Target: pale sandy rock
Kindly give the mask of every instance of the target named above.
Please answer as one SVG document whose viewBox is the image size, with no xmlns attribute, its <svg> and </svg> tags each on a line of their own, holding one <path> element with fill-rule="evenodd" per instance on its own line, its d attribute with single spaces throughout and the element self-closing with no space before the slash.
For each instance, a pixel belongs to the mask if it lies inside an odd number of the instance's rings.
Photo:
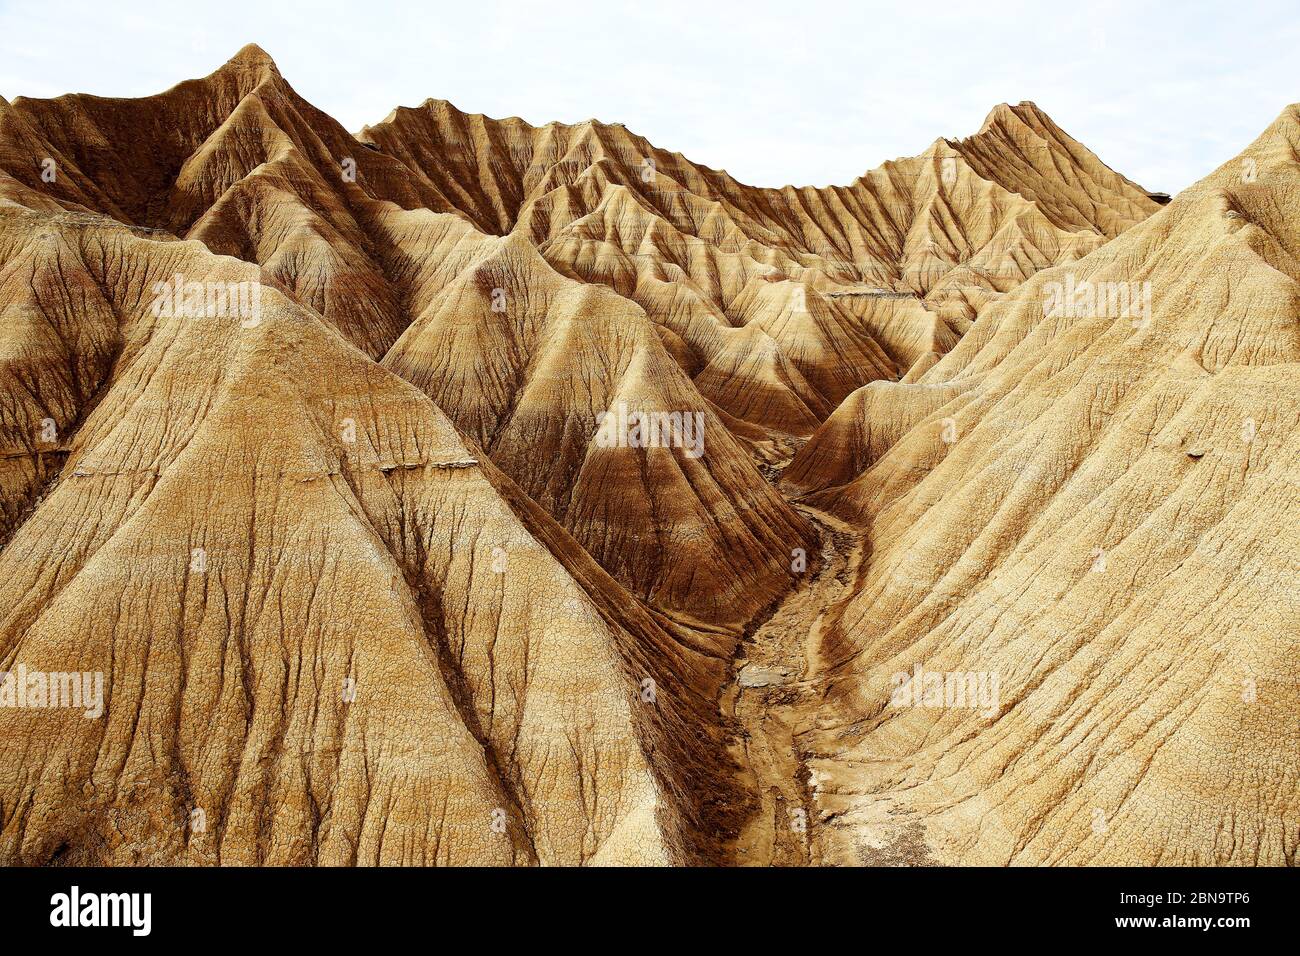
<svg viewBox="0 0 1300 956">
<path fill-rule="evenodd" d="M 845 187 L 759 189 L 655 146 L 620 124 L 498 121 L 432 99 L 353 135 L 297 95 L 264 51 L 250 46 L 212 75 L 142 99 L 0 100 L 0 669 L 103 673 L 105 712 L 0 707 L 0 861 L 85 864 L 1296 863 L 1298 458 L 1300 113 L 1292 106 L 1245 153 L 1167 205 L 1109 168 L 1031 103 L 996 106 L 978 133 L 882 165 Z M 156 290 L 177 279 L 257 290 L 257 315 L 160 315 Z M 894 701 L 896 674 L 970 676 L 973 701 L 930 700 Z M 699 426 L 660 445 L 621 440 L 627 411 Z M 1060 289 L 1102 290 L 1084 311 L 1051 311 Z M 1104 294 L 1120 287 L 1137 295 L 1139 314 L 1111 314 Z M 791 812 L 807 814 L 802 837 L 785 833 Z"/>
</svg>

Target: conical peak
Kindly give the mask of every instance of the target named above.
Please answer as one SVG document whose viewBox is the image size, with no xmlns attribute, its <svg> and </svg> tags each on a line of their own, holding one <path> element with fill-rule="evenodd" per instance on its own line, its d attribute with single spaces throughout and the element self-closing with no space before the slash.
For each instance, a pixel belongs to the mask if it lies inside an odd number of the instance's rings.
<svg viewBox="0 0 1300 956">
<path fill-rule="evenodd" d="M 1010 121 L 1021 122 L 1031 119 L 1036 119 L 1042 122 L 1051 123 L 1050 117 L 1032 101 L 1024 100 L 1013 106 L 1007 103 L 997 104 L 987 115 L 979 131 L 984 132 L 997 123 Z"/>
<path fill-rule="evenodd" d="M 247 70 L 258 70 L 270 72 L 278 76 L 280 75 L 277 65 L 271 56 L 257 44 L 251 43 L 241 48 L 231 59 L 227 61 L 226 66 Z"/>
</svg>

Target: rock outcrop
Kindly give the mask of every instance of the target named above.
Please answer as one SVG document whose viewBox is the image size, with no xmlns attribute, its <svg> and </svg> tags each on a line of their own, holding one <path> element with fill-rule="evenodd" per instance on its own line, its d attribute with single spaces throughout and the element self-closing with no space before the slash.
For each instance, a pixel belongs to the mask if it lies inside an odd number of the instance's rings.
<svg viewBox="0 0 1300 956">
<path fill-rule="evenodd" d="M 0 831 L 0 862 L 28 864 L 674 864 L 734 862 L 1295 863 L 1298 399 L 1300 114 L 1293 106 L 1241 157 L 1167 204 L 1110 169 L 1031 103 L 995 107 L 979 132 L 882 165 L 844 188 L 752 188 L 612 124 L 496 121 L 433 99 L 352 135 L 296 93 L 263 50 L 249 46 L 214 74 L 143 99 L 0 99 L 0 672 Z M 807 813 L 807 829 L 784 834 L 786 813 Z"/>
</svg>

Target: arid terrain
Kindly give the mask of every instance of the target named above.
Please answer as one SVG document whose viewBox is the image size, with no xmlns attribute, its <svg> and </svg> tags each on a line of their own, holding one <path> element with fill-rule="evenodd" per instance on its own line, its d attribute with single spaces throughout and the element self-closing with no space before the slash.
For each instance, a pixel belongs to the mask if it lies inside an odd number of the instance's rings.
<svg viewBox="0 0 1300 956">
<path fill-rule="evenodd" d="M 1300 827 L 1300 106 L 1287 106 L 1244 152 L 1170 200 L 1116 173 L 1032 103 L 993 105 L 982 127 L 833 187 L 752 188 L 611 123 L 545 124 L 487 118 L 433 98 L 352 133 L 298 95 L 264 50 L 248 45 L 215 73 L 145 98 L 0 99 L 0 865 L 369 865 L 1296 865 Z"/>
</svg>

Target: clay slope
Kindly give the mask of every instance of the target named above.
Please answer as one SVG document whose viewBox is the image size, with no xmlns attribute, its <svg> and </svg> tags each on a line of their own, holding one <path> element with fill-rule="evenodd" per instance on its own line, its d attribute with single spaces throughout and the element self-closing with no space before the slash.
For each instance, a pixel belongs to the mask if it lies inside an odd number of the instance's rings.
<svg viewBox="0 0 1300 956">
<path fill-rule="evenodd" d="M 825 696 L 800 744 L 809 758 L 822 861 L 853 862 L 899 859 L 1002 864 L 1296 864 L 1300 759 L 1294 740 L 1300 607 L 1295 586 L 1300 522 L 1296 464 L 1300 459 L 1300 258 L 1300 109 L 1292 106 L 1244 154 L 1078 263 L 1042 271 L 985 309 L 957 346 L 911 383 L 867 386 L 830 419 L 791 466 L 788 480 L 818 503 L 868 530 L 871 553 L 816 649 Z"/>
<path fill-rule="evenodd" d="M 1051 214 L 988 178 L 942 141 L 921 157 L 888 165 L 845 190 L 756 190 L 653 146 L 618 125 L 532 126 L 465 115 L 435 100 L 352 137 L 295 93 L 264 52 L 250 46 L 209 77 L 139 101 L 70 96 L 48 101 L 18 99 L 0 115 L 0 167 L 38 196 L 171 235 L 201 240 L 212 250 L 259 264 L 267 281 L 326 319 L 355 345 L 424 388 L 626 587 L 680 620 L 735 631 L 790 584 L 790 551 L 808 545 L 808 528 L 743 458 L 776 459 L 791 436 L 808 436 L 857 386 L 896 377 L 952 347 L 964 322 L 950 317 L 1062 257 L 1074 257 L 1144 210 L 1145 197 L 1027 106 L 1029 123 L 991 122 L 966 150 L 1012 185 L 1031 182 L 1043 197 L 1059 189 Z M 591 455 L 598 415 L 631 401 L 650 414 L 705 417 L 710 453 L 690 460 L 677 450 Z M 466 347 L 427 346 L 449 325 L 480 324 Z M 1069 172 L 1053 179 L 1038 167 L 1015 165 L 1036 149 Z M 517 324 L 541 298 L 548 302 L 546 323 Z M 492 233 L 509 233 L 541 254 L 503 248 Z M 620 327 L 621 359 L 607 355 L 611 322 Z M 603 285 L 619 295 L 581 299 L 582 285 Z M 49 155 L 58 173 L 47 182 L 35 157 Z M 508 312 L 489 309 L 492 293 L 510 296 Z M 636 474 L 638 508 L 619 487 Z M 516 395 L 542 369 L 547 383 Z M 699 560 L 672 561 L 679 543 Z M 468 318 L 465 287 L 480 290 Z M 554 471 L 538 472 L 538 459 L 559 462 Z M 688 380 L 662 363 L 666 354 Z M 489 285 L 497 266 L 509 274 Z"/>
<path fill-rule="evenodd" d="M 938 141 L 921 156 L 889 163 L 847 187 L 759 189 L 655 147 L 619 124 L 530 125 L 516 118 L 498 120 L 461 112 L 444 101 L 431 100 L 414 109 L 400 108 L 359 137 L 399 159 L 485 231 L 523 234 L 564 274 L 609 286 L 640 304 L 654 322 L 672 332 L 693 376 L 705 368 L 736 383 L 736 390 L 782 393 L 757 403 L 703 387 L 729 414 L 781 433 L 809 434 L 808 416 L 820 421 L 844 397 L 838 385 L 894 378 L 930 352 L 949 349 L 978 307 L 1044 267 L 1078 258 L 1159 207 L 1145 192 L 1109 169 L 1031 104 L 996 108 L 979 134 L 961 142 Z M 786 361 L 767 363 L 758 378 L 742 357 L 752 337 L 740 337 L 738 326 L 763 324 Z M 783 372 L 792 363 L 812 387 L 813 400 Z M 817 361 L 833 351 L 844 365 Z M 800 322 L 781 320 L 794 311 Z"/>
<path fill-rule="evenodd" d="M 842 388 L 898 375 L 933 351 L 946 351 L 980 305 L 1047 265 L 1078 257 L 1158 207 L 1139 188 L 1111 171 L 1030 104 L 995 109 L 979 134 L 961 142 L 938 141 L 920 157 L 885 164 L 848 187 L 757 189 L 653 146 L 617 123 L 531 126 L 519 120 L 489 120 L 432 100 L 415 110 L 402 108 L 355 139 L 296 94 L 263 50 L 250 45 L 214 74 L 151 98 L 124 100 L 78 95 L 0 105 L 0 172 L 67 206 L 95 210 L 126 222 L 200 240 L 214 250 L 263 265 L 270 279 L 321 314 L 371 357 L 382 356 L 414 317 L 412 267 L 432 255 L 466 265 L 480 234 L 524 234 L 562 275 L 607 285 L 638 303 L 677 347 L 673 352 L 692 376 L 708 366 L 755 388 L 791 391 L 785 384 L 745 379 L 745 363 L 736 358 L 739 326 L 760 321 L 818 394 L 814 406 L 839 404 Z M 402 209 L 445 213 L 478 228 L 455 231 L 455 242 L 430 241 L 427 224 L 412 231 Z M 724 411 L 759 427 L 808 435 L 812 427 L 779 411 L 772 418 L 741 403 Z M 807 404 L 805 396 L 785 394 L 777 406 Z M 811 350 L 802 339 L 816 329 Z"/>
<path fill-rule="evenodd" d="M 789 550 L 808 541 L 808 527 L 767 484 L 698 390 L 676 369 L 640 308 L 618 296 L 559 275 L 537 253 L 476 230 L 446 196 L 465 198 L 447 183 L 435 185 L 394 158 L 361 144 L 295 94 L 263 50 L 249 46 L 213 75 L 139 101 L 70 96 L 48 101 L 18 100 L 0 116 L 0 143 L 13 142 L 0 156 L 30 204 L 34 195 L 173 235 L 200 240 L 212 250 L 258 264 L 266 281 L 323 317 L 363 352 L 385 361 L 443 403 L 457 425 L 491 446 L 502 468 L 572 531 L 624 585 L 675 617 L 732 635 L 698 642 L 709 654 L 730 658 L 730 643 L 744 622 L 790 585 Z M 704 418 L 708 455 L 686 459 L 680 449 L 585 454 L 596 439 L 598 415 L 631 401 L 647 413 Z M 825 329 L 813 360 L 822 362 L 830 398 L 817 399 L 823 411 L 862 381 L 893 367 L 862 333 L 842 333 L 819 305 L 817 323 Z M 437 337 L 448 322 L 482 324 L 468 348 L 422 348 L 419 338 Z M 831 350 L 850 337 L 871 353 L 876 364 L 857 367 Z M 544 301 L 557 303 L 544 324 L 564 335 L 542 334 L 531 308 Z M 621 477 L 636 474 L 643 506 L 630 509 Z M 46 183 L 33 156 L 55 156 L 57 174 Z M 472 318 L 462 314 L 469 285 L 482 292 Z M 674 563 L 669 556 L 679 543 L 700 561 Z M 494 288 L 511 298 L 505 312 L 492 309 Z M 540 368 L 547 384 L 517 394 Z M 563 467 L 543 474 L 536 461 L 561 460 Z M 494 268 L 503 276 L 484 284 Z"/>
<path fill-rule="evenodd" d="M 813 536 L 804 522 L 761 477 L 746 452 L 671 357 L 640 308 L 602 286 L 581 284 L 558 275 L 527 242 L 514 235 L 435 297 L 390 351 L 383 364 L 426 391 L 536 502 L 565 524 L 587 551 L 635 594 L 700 631 L 727 628 L 732 634 L 710 637 L 700 646 L 708 656 L 730 659 L 736 632 L 790 583 L 789 550 L 810 544 Z M 621 422 L 644 414 L 648 423 L 624 429 Z M 650 420 L 665 423 L 651 432 Z"/>
<path fill-rule="evenodd" d="M 817 733 L 802 736 L 826 822 L 809 840 L 827 861 L 857 859 L 879 801 L 900 780 L 937 804 L 989 792 L 993 818 L 1020 825 L 1031 785 L 1006 793 L 990 784 L 1022 746 L 1050 764 L 1058 714 L 1039 701 L 987 739 L 949 713 L 935 735 L 916 714 L 880 724 L 875 671 L 919 644 L 941 661 L 970 649 L 950 616 L 969 606 L 1015 693 L 1029 696 L 1044 664 L 1095 641 L 1105 615 L 1076 598 L 1059 540 L 1081 540 L 1113 557 L 1129 520 L 1179 542 L 1235 525 L 1232 494 L 1267 506 L 1284 462 L 1285 406 L 1275 406 L 1245 462 L 1223 456 L 1224 484 L 1191 494 L 1218 459 L 1204 450 L 1154 484 L 1143 440 L 1175 420 L 1219 437 L 1219 403 L 1269 395 L 1294 346 L 1281 279 L 1293 276 L 1282 148 L 1254 205 L 1224 205 L 1268 269 L 1202 238 L 1190 201 L 1163 211 L 1029 104 L 995 109 L 979 133 L 882 166 L 847 187 L 757 189 L 653 146 L 618 124 L 532 125 L 468 115 L 434 100 L 353 136 L 297 95 L 263 51 L 250 46 L 213 74 L 152 97 L 0 101 L 0 671 L 103 673 L 104 713 L 0 706 L 0 860 L 24 863 L 686 863 L 720 861 L 754 822 L 751 805 L 784 806 L 803 784 L 792 774 L 774 803 L 741 767 L 753 706 L 717 709 L 735 657 L 758 630 L 784 633 L 813 612 L 821 638 L 806 687 L 827 690 Z M 1274 649 L 1250 624 L 1255 590 L 1195 575 L 1187 554 L 1136 568 L 1159 600 L 1222 594 L 1190 620 L 1169 621 L 1139 590 L 1150 633 L 1126 620 L 1116 632 L 1153 666 L 1152 635 L 1229 633 L 1213 653 L 1247 660 L 1271 686 Z M 1033 315 L 1033 302 L 1060 272 L 1166 283 L 1150 326 L 1131 340 L 1103 323 Z M 934 816 L 925 804 L 929 852 L 982 860 L 1079 859 L 1087 848 L 1003 846 Z M 1039 588 L 1014 620 L 1063 629 L 1025 653 L 996 609 Z M 926 741 L 970 748 L 988 739 L 999 758 L 940 767 Z M 204 315 L 156 309 L 162 287 L 199 287 Z M 1197 313 L 1205 273 L 1226 316 L 1248 308 L 1254 331 Z M 768 479 L 806 438 L 783 486 L 839 517 L 795 508 Z M 1087 772 L 1068 762 L 1032 784 L 1087 793 Z M 1247 534 L 1265 587 L 1282 543 Z M 1088 725 L 1107 733 L 1128 699 L 1102 695 Z M 869 532 L 854 578 L 843 521 Z M 1192 831 L 1187 859 L 1222 839 Z M 825 589 L 802 589 L 809 554 Z M 861 762 L 888 738 L 888 764 Z M 1116 615 L 1130 593 L 1099 592 Z M 1201 733 L 1223 753 L 1236 738 Z"/>
<path fill-rule="evenodd" d="M 80 708 L 0 707 L 0 856 L 6 863 L 670 863 L 705 857 L 719 817 L 700 808 L 727 800 L 712 716 L 692 695 L 694 674 L 670 637 L 419 392 L 345 343 L 317 316 L 265 284 L 254 317 L 159 316 L 153 284 L 180 273 L 194 282 L 259 282 L 258 269 L 187 243 L 145 239 L 94 216 L 33 211 L 9 202 L 0 208 L 0 285 L 5 294 L 4 502 L 12 533 L 0 554 L 0 671 L 103 674 L 103 712 L 92 720 Z"/>
</svg>

